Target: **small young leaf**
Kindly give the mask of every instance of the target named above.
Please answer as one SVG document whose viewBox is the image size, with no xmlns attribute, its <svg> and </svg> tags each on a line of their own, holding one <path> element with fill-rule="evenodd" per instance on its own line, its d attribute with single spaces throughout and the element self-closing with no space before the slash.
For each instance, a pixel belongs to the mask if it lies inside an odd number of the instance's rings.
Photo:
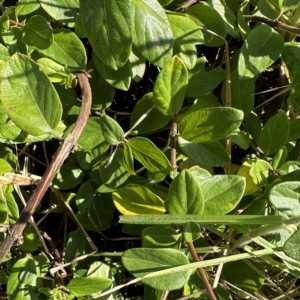
<svg viewBox="0 0 300 300">
<path fill-rule="evenodd" d="M 132 48 L 131 31 L 131 19 L 132 13 L 131 1 L 115 0 L 104 0 L 100 1 L 96 0 L 81 0 L 80 3 L 82 23 L 86 34 L 94 50 L 104 64 L 114 70 L 116 70 L 124 65 L 128 59 Z"/>
<path fill-rule="evenodd" d="M 191 142 L 213 142 L 225 138 L 234 132 L 238 129 L 243 119 L 243 112 L 232 108 L 226 107 L 217 107 L 213 108 L 202 109 L 198 111 L 192 113 L 186 116 L 179 124 L 179 130 L 180 136 L 187 140 Z"/>
<path fill-rule="evenodd" d="M 193 214 L 197 214 L 201 215 L 204 210 L 204 199 L 202 191 L 199 185 L 196 180 L 191 173 L 186 170 L 182 170 L 176 177 L 171 184 L 169 190 L 168 201 L 167 199 L 166 207 L 170 214 L 176 215 Z"/>
<path fill-rule="evenodd" d="M 113 145 L 117 145 L 121 142 L 124 141 L 125 138 L 123 130 L 120 126 L 115 120 L 108 116 L 104 114 L 103 113 L 100 117 L 100 124 L 102 131 L 102 133 L 105 139 L 109 144 Z"/>
<path fill-rule="evenodd" d="M 115 205 L 120 212 L 125 215 L 148 214 L 162 214 L 165 212 L 164 203 L 162 199 L 150 191 L 148 188 L 134 184 L 130 184 L 123 188 L 118 190 L 112 194 L 113 202 L 114 200 Z"/>
<path fill-rule="evenodd" d="M 152 272 L 162 269 L 189 264 L 189 260 L 181 251 L 173 249 L 164 249 L 142 248 L 137 248 L 133 249 L 130 249 L 124 252 L 122 256 L 122 262 L 126 269 L 136 277 L 140 278 Z M 192 272 L 190 270 L 186 271 L 178 272 L 164 275 L 142 280 L 143 283 L 152 287 L 153 288 L 161 290 L 173 290 L 181 288 L 189 279 Z"/>
<path fill-rule="evenodd" d="M 170 24 L 162 7 L 156 0 L 132 0 L 132 4 L 130 13 L 132 16 L 133 24 L 132 29 L 132 33 L 133 44 L 139 53 L 143 55 L 146 59 L 156 66 L 163 68 L 168 63 L 172 56 L 173 40 L 173 36 Z"/>
<path fill-rule="evenodd" d="M 91 277 L 75 277 L 68 283 L 67 287 L 74 296 L 79 297 L 96 293 L 103 290 L 107 288 L 111 285 L 112 281 L 112 280 L 107 278 Z"/>
<path fill-rule="evenodd" d="M 182 106 L 188 81 L 188 72 L 186 67 L 180 59 L 175 55 L 163 69 L 160 73 L 156 79 L 153 90 L 153 101 L 157 109 L 163 114 L 167 116 L 172 116 L 179 111 Z"/>
<path fill-rule="evenodd" d="M 259 146 L 264 152 L 266 156 L 272 154 L 280 149 L 284 145 L 288 138 L 289 134 L 289 121 L 285 111 L 281 111 L 274 115 L 266 122 L 257 142 Z"/>
<path fill-rule="evenodd" d="M 187 222 L 183 227 L 183 232 L 184 240 L 187 242 L 191 242 L 198 239 L 201 235 L 201 229 L 199 224 L 195 222 Z"/>
<path fill-rule="evenodd" d="M 35 15 L 30 18 L 27 22 L 23 29 L 24 31 L 23 40 L 27 45 L 39 50 L 46 49 L 50 46 L 53 41 L 53 31 L 50 25 L 45 18 L 39 15 Z"/>
<path fill-rule="evenodd" d="M 156 147 L 151 141 L 145 138 L 141 137 L 137 137 L 129 140 L 127 144 L 129 145 L 132 151 L 133 157 L 139 161 L 144 167 L 152 173 L 160 173 L 169 174 L 171 168 L 171 164 L 163 152 Z"/>
<path fill-rule="evenodd" d="M 250 174 L 251 166 L 253 162 L 254 161 L 248 160 L 244 162 L 243 163 L 242 165 L 239 169 L 237 173 L 237 175 L 241 176 L 245 178 L 246 186 L 244 191 L 244 195 L 248 195 L 253 193 L 257 191 L 260 188 L 255 184 L 254 179 Z"/>
</svg>

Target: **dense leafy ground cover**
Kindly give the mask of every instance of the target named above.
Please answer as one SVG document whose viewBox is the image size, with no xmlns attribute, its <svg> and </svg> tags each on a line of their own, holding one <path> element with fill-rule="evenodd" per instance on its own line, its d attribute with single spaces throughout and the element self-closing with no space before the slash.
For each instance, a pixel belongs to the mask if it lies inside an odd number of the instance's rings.
<svg viewBox="0 0 300 300">
<path fill-rule="evenodd" d="M 299 299 L 300 255 L 299 241 L 300 189 L 299 151 L 300 125 L 300 47 L 297 41 L 300 22 L 300 5 L 298 0 L 210 0 L 206 1 L 152 0 L 22 0 L 17 1 L 1 1 L 0 88 L 0 221 L 1 297 L 15 300 L 40 299 Z"/>
</svg>

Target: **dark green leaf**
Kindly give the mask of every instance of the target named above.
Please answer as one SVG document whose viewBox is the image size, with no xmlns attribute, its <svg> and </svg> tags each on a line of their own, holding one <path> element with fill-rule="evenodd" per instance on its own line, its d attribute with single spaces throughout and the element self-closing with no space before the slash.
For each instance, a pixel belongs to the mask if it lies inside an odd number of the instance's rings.
<svg viewBox="0 0 300 300">
<path fill-rule="evenodd" d="M 300 230 L 298 229 L 297 231 L 293 233 L 293 234 L 285 243 L 283 249 L 286 255 L 298 261 L 300 261 L 300 253 L 299 249 L 300 239 Z"/>
<path fill-rule="evenodd" d="M 284 145 L 288 138 L 289 134 L 289 121 L 287 115 L 283 110 L 274 115 L 266 122 L 257 142 L 260 148 L 264 151 L 265 155 L 270 155 L 277 151 Z"/>
</svg>

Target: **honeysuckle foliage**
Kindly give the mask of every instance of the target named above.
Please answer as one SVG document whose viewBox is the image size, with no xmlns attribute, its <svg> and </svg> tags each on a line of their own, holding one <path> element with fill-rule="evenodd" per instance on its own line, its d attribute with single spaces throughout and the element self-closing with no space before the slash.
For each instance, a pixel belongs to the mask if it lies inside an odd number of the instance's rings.
<svg viewBox="0 0 300 300">
<path fill-rule="evenodd" d="M 284 272 L 287 284 L 280 289 L 274 282 L 274 290 L 279 296 L 289 290 L 288 284 L 300 275 L 299 229 L 300 199 L 299 141 L 300 137 L 300 48 L 299 43 L 300 1 L 265 0 L 253 1 L 209 0 L 205 1 L 155 0 L 1 0 L 0 28 L 0 204 L 1 242 L 18 219 L 24 203 L 38 183 L 60 140 L 65 138 L 74 127 L 80 110 L 81 101 L 75 72 L 89 71 L 92 96 L 92 111 L 76 147 L 58 173 L 37 212 L 47 213 L 38 224 L 32 219 L 24 231 L 19 245 L 15 245 L 6 256 L 0 270 L 1 289 L 9 299 L 125 299 L 120 290 L 128 280 L 130 300 L 130 284 L 141 281 L 144 287 L 138 296 L 147 299 L 160 299 L 169 292 L 170 299 L 196 294 L 202 299 L 211 299 L 203 291 L 204 285 L 195 269 L 217 266 L 214 294 L 217 299 L 233 299 L 255 293 L 259 295 L 266 281 L 265 272 Z M 107 236 L 119 222 L 123 230 L 113 243 L 120 243 L 118 238 L 142 239 L 140 243 L 127 243 L 118 254 L 113 247 L 104 245 Z M 76 227 L 60 226 L 58 221 L 46 221 L 53 215 L 60 216 L 69 214 Z M 204 257 L 210 255 L 203 261 L 192 263 L 191 248 Z M 213 283 L 212 268 L 208 268 L 206 276 Z M 47 234 L 58 240 L 53 244 Z M 95 251 L 91 238 L 100 250 Z M 234 286 L 230 290 L 223 280 Z M 40 219 L 41 215 L 36 213 L 33 218 Z M 128 271 L 136 279 L 128 278 Z"/>
</svg>

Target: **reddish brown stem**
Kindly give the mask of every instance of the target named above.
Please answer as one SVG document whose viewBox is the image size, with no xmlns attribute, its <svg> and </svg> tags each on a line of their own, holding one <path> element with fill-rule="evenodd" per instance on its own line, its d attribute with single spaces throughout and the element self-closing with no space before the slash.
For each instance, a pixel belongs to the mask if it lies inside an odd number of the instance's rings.
<svg viewBox="0 0 300 300">
<path fill-rule="evenodd" d="M 56 174 L 75 145 L 88 119 L 91 107 L 91 89 L 88 80 L 88 76 L 84 71 L 77 74 L 82 93 L 82 103 L 81 110 L 74 128 L 61 145 L 56 152 L 50 164 L 47 168 L 38 186 L 22 212 L 17 222 L 9 231 L 0 248 L 0 264 L 4 257 L 10 250 L 13 245 L 22 234 L 31 216 L 32 216 L 51 183 Z"/>
<path fill-rule="evenodd" d="M 211 300 L 217 300 L 217 299 L 208 280 L 207 276 L 203 268 L 198 268 L 197 270 L 201 278 L 206 290 L 208 295 Z M 200 261 L 200 260 L 196 252 L 193 242 L 191 241 L 192 242 L 188 242 L 188 247 L 190 252 L 192 256 L 194 261 Z"/>
</svg>

